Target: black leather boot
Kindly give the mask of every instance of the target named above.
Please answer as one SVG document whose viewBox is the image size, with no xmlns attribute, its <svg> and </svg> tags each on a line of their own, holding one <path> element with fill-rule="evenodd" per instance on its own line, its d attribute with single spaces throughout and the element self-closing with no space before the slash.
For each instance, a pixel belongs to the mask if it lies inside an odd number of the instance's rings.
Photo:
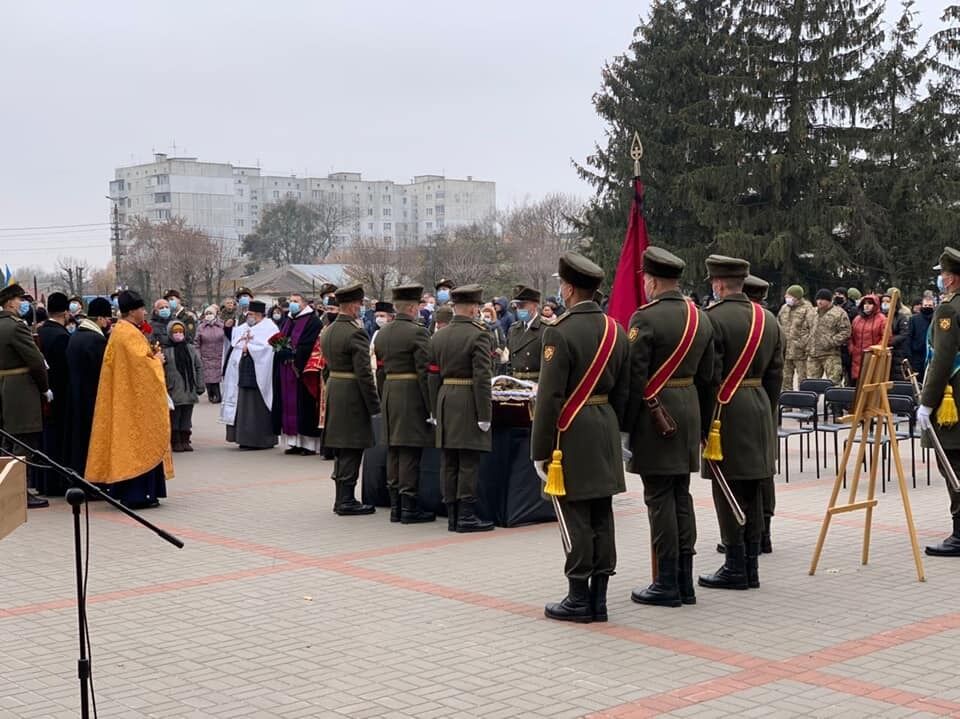
<svg viewBox="0 0 960 719">
<path fill-rule="evenodd" d="M 693 577 L 693 554 L 681 554 L 679 559 L 678 574 L 678 584 L 681 601 L 684 605 L 692 605 L 696 604 L 696 600 Z"/>
<path fill-rule="evenodd" d="M 390 523 L 399 523 L 401 520 L 400 496 L 398 490 L 394 489 L 388 489 L 390 501 Z"/>
<path fill-rule="evenodd" d="M 475 502 L 470 501 L 460 500 L 458 508 L 458 513 L 456 525 L 456 531 L 460 533 L 481 532 L 490 531 L 494 529 L 494 522 L 483 520 L 478 517 L 475 510 Z"/>
<path fill-rule="evenodd" d="M 932 556 L 960 556 L 960 515 L 952 517 L 953 523 L 953 533 L 939 544 L 925 547 L 925 554 Z"/>
<path fill-rule="evenodd" d="M 772 517 L 765 517 L 764 530 L 761 539 L 761 553 L 768 554 L 772 553 L 772 546 L 770 526 Z"/>
<path fill-rule="evenodd" d="M 610 575 L 593 575 L 590 580 L 590 601 L 594 622 L 608 622 L 607 599 L 607 592 Z"/>
<path fill-rule="evenodd" d="M 676 557 L 672 558 L 658 557 L 658 570 L 656 580 L 644 589 L 634 589 L 630 597 L 636 603 L 659 606 L 677 607 L 681 606 L 681 602 L 678 584 L 678 561 Z"/>
<path fill-rule="evenodd" d="M 755 543 L 746 545 L 746 571 L 748 588 L 760 588 L 758 570 L 758 559 L 761 549 L 761 543 Z"/>
<path fill-rule="evenodd" d="M 181 440 L 182 448 L 184 452 L 194 452 L 191 442 L 192 431 L 181 431 Z"/>
<path fill-rule="evenodd" d="M 456 532 L 458 513 L 458 503 L 456 502 L 445 504 L 448 522 L 448 532 Z"/>
<path fill-rule="evenodd" d="M 590 588 L 587 580 L 568 578 L 569 589 L 566 597 L 560 603 L 552 603 L 545 606 L 544 613 L 547 618 L 563 621 L 582 623 L 591 623 L 594 618 L 592 613 Z"/>
<path fill-rule="evenodd" d="M 333 507 L 333 512 L 337 514 L 343 495 L 343 490 L 342 483 L 335 481 L 335 499 Z"/>
<path fill-rule="evenodd" d="M 726 545 L 725 564 L 713 574 L 700 576 L 698 581 L 699 585 L 708 588 L 748 590 L 748 582 L 746 572 L 746 564 L 745 545 Z"/>
<path fill-rule="evenodd" d="M 38 508 L 45 508 L 49 506 L 49 501 L 46 499 L 38 496 L 28 491 L 27 494 L 27 509 Z"/>
<path fill-rule="evenodd" d="M 401 495 L 401 516 L 400 520 L 403 524 L 422 523 L 433 522 L 436 518 L 435 513 L 419 509 L 418 498 L 414 495 Z"/>
<path fill-rule="evenodd" d="M 337 483 L 343 485 L 342 490 L 342 494 L 339 505 L 335 508 L 335 512 L 341 516 L 349 516 L 366 515 L 374 513 L 377 509 L 372 505 L 363 504 L 355 498 L 355 481 L 343 481 Z"/>
</svg>

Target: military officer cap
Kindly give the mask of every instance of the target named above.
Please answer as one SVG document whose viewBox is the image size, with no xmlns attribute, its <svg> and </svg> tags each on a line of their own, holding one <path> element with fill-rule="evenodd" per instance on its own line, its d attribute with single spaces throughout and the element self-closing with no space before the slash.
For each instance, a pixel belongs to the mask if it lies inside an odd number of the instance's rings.
<svg viewBox="0 0 960 719">
<path fill-rule="evenodd" d="M 336 299 L 340 304 L 359 301 L 363 300 L 364 296 L 364 290 L 361 283 L 353 283 L 337 289 L 335 292 Z"/>
<path fill-rule="evenodd" d="M 50 294 L 47 300 L 47 311 L 53 315 L 68 311 L 69 301 L 65 294 L 60 292 L 55 292 Z"/>
<path fill-rule="evenodd" d="M 179 301 L 182 299 L 181 295 L 179 291 L 175 289 L 169 289 L 163 294 L 163 299 L 168 300 L 172 297 L 176 297 Z"/>
<path fill-rule="evenodd" d="M 253 297 L 253 292 L 249 288 L 245 287 L 241 287 L 235 292 L 235 296 L 238 300 L 241 296 L 245 295 Z"/>
<path fill-rule="evenodd" d="M 939 261 L 940 267 L 943 271 L 960 274 L 960 251 L 951 247 L 945 247 Z"/>
<path fill-rule="evenodd" d="M 467 284 L 451 290 L 451 298 L 455 304 L 477 304 L 482 303 L 483 291 L 482 285 L 474 284 Z"/>
<path fill-rule="evenodd" d="M 422 297 L 424 289 L 422 285 L 416 284 L 410 284 L 408 285 L 402 285 L 394 287 L 391 292 L 393 302 L 419 302 Z"/>
<path fill-rule="evenodd" d="M 595 292 L 603 280 L 604 274 L 602 269 L 590 260 L 575 252 L 569 251 L 563 253 L 559 259 L 558 275 L 564 281 L 577 288 Z"/>
<path fill-rule="evenodd" d="M 444 278 L 440 278 L 435 285 L 435 290 L 439 290 L 440 288 L 444 287 L 451 290 L 454 288 L 454 284 L 451 280 Z"/>
<path fill-rule="evenodd" d="M 27 295 L 24 289 L 21 285 L 15 283 L 13 284 L 0 289 L 0 304 L 5 303 L 14 298 L 25 298 Z"/>
<path fill-rule="evenodd" d="M 319 294 L 321 297 L 328 294 L 335 293 L 338 288 L 335 284 L 329 282 L 325 282 L 320 286 L 319 290 Z"/>
<path fill-rule="evenodd" d="M 750 274 L 750 263 L 745 260 L 721 255 L 711 254 L 706 260 L 706 265 L 710 279 L 721 278 L 740 278 L 744 279 Z"/>
<path fill-rule="evenodd" d="M 514 288 L 514 294 L 513 301 L 520 302 L 534 302 L 539 304 L 541 301 L 541 293 L 534 289 L 523 285 L 519 285 Z"/>
<path fill-rule="evenodd" d="M 642 258 L 643 266 L 643 272 L 651 276 L 666 279 L 679 279 L 685 267 L 685 262 L 674 254 L 662 248 L 651 246 L 644 251 Z"/>
<path fill-rule="evenodd" d="M 110 301 L 102 297 L 97 297 L 90 302 L 87 313 L 88 317 L 95 318 L 108 318 L 112 316 L 112 309 Z"/>
<path fill-rule="evenodd" d="M 761 300 L 765 299 L 767 295 L 769 287 L 769 283 L 761 278 L 749 273 L 744 282 L 744 291 L 749 297 Z"/>
<path fill-rule="evenodd" d="M 375 303 L 374 312 L 381 312 L 391 314 L 395 314 L 395 309 L 393 304 L 389 302 L 382 301 L 378 301 Z"/>
</svg>

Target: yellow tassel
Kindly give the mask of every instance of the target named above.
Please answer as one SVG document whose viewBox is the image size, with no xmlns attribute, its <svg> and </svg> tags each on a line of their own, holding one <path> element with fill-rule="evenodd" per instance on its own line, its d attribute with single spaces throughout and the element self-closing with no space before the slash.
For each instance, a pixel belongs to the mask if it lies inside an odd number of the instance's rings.
<svg viewBox="0 0 960 719">
<path fill-rule="evenodd" d="M 562 465 L 562 451 L 558 449 L 553 450 L 552 459 L 548 467 L 546 486 L 544 490 L 545 494 L 553 496 L 564 496 L 566 495 Z"/>
<path fill-rule="evenodd" d="M 957 424 L 958 420 L 958 411 L 955 401 L 952 387 L 948 384 L 941 404 L 937 412 L 937 421 L 941 426 L 948 427 Z"/>
<path fill-rule="evenodd" d="M 714 419 L 711 424 L 705 449 L 703 453 L 703 458 L 714 461 L 723 461 L 720 432 L 721 424 L 719 419 Z"/>
</svg>

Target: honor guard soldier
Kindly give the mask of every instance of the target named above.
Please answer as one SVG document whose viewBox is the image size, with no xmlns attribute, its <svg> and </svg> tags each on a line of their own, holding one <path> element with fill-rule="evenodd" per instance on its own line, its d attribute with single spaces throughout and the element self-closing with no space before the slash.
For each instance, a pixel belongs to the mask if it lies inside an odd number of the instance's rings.
<svg viewBox="0 0 960 719">
<path fill-rule="evenodd" d="M 691 472 L 699 470 L 701 450 L 701 405 L 710 405 L 714 371 L 713 331 L 709 321 L 693 302 L 683 296 L 678 285 L 686 263 L 664 249 L 650 246 L 643 254 L 644 289 L 649 302 L 637 310 L 631 319 L 628 337 L 630 360 L 630 397 L 623 429 L 629 434 L 630 471 L 642 476 L 657 570 L 655 581 L 648 587 L 632 591 L 633 602 L 671 607 L 696 603 L 692 569 L 697 535 L 693 501 L 689 491 Z"/>
<path fill-rule="evenodd" d="M 380 405 L 370 361 L 369 340 L 359 319 L 364 296 L 363 286 L 358 283 L 339 288 L 335 293 L 340 308 L 336 320 L 322 332 L 320 339 L 323 356 L 326 362 L 323 374 L 327 390 L 327 396 L 323 443 L 325 447 L 337 449 L 332 479 L 336 482 L 336 496 L 334 512 L 342 516 L 370 514 L 376 510 L 374 506 L 363 504 L 356 499 L 355 494 L 364 449 L 375 446 L 372 417 L 380 414 Z"/>
<path fill-rule="evenodd" d="M 936 433 L 955 472 L 960 473 L 960 425 L 957 421 L 956 401 L 960 394 L 960 293 L 960 251 L 947 246 L 940 257 L 938 288 L 945 294 L 935 312 L 930 331 L 933 353 L 926 370 L 917 418 L 921 430 L 931 429 Z M 926 554 L 934 556 L 960 556 L 960 495 L 947 482 L 953 526 L 952 534 L 939 544 L 925 547 Z"/>
<path fill-rule="evenodd" d="M 763 524 L 761 485 L 773 477 L 776 451 L 776 409 L 781 385 L 784 359 L 782 334 L 775 317 L 743 293 L 744 282 L 749 273 L 749 261 L 712 254 L 706 262 L 713 293 L 719 300 L 705 312 L 713 326 L 716 372 L 713 402 L 704 407 L 703 423 L 709 429 L 702 476 L 713 480 L 713 494 L 726 556 L 724 565 L 714 574 L 699 576 L 699 585 L 708 588 L 743 589 L 759 587 L 758 562 Z M 730 503 L 718 485 L 725 480 L 746 518 L 745 526 L 738 525 Z M 714 465 L 724 477 L 714 476 Z"/>
<path fill-rule="evenodd" d="M 491 439 L 493 347 L 490 333 L 476 318 L 482 299 L 483 287 L 473 284 L 455 288 L 450 292 L 454 307 L 454 316 L 449 326 L 434 335 L 431 341 L 431 400 L 437 429 L 436 446 L 442 450 L 441 467 L 444 501 L 447 510 L 449 531 L 464 532 L 490 531 L 494 523 L 480 519 L 476 513 L 477 491 L 481 453 L 491 451 Z"/>
<path fill-rule="evenodd" d="M 382 403 L 385 439 L 387 446 L 387 484 L 391 505 L 391 522 L 416 523 L 435 521 L 435 514 L 418 509 L 419 474 L 422 450 L 435 444 L 434 428 L 430 423 L 428 369 L 430 361 L 430 333 L 416 321 L 419 303 L 423 292 L 423 285 L 404 285 L 391 289 L 395 318 L 376 333 L 374 344 L 378 368 L 383 377 Z"/>
<path fill-rule="evenodd" d="M 540 469 L 549 461 L 547 491 L 560 458 L 563 496 L 556 496 L 570 541 L 565 568 L 569 589 L 562 602 L 545 605 L 545 617 L 581 623 L 607 620 L 606 594 L 609 578 L 616 570 L 616 553 L 612 496 L 625 491 L 622 453 L 618 438 L 629 395 L 629 369 L 627 337 L 615 321 L 605 315 L 592 298 L 604 277 L 600 267 L 577 253 L 565 252 L 559 259 L 560 295 L 567 310 L 554 324 L 544 327 L 541 371 L 531 437 L 531 457 Z"/>
<path fill-rule="evenodd" d="M 522 285 L 515 288 L 513 301 L 517 304 L 517 321 L 512 324 L 508 332 L 507 343 L 512 376 L 518 379 L 537 382 L 539 378 L 543 326 L 539 312 L 541 294 L 536 290 Z"/>
</svg>

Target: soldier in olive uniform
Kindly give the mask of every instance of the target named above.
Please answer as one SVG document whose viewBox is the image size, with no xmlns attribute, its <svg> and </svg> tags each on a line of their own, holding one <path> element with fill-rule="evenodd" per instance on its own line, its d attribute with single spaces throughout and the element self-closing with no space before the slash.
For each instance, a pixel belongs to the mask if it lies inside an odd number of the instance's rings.
<svg viewBox="0 0 960 719">
<path fill-rule="evenodd" d="M 539 312 L 541 296 L 539 291 L 523 286 L 517 286 L 513 301 L 517 303 L 517 321 L 512 324 L 508 332 L 507 343 L 509 351 L 511 375 L 518 379 L 537 382 L 539 378 L 543 326 Z"/>
<path fill-rule="evenodd" d="M 940 258 L 940 277 L 938 285 L 945 294 L 940 305 L 936 309 L 930 328 L 932 339 L 933 354 L 926 371 L 916 420 L 921 430 L 928 429 L 935 431 L 955 472 L 960 476 L 960 424 L 945 426 L 939 424 L 935 419 L 936 412 L 944 400 L 946 389 L 952 386 L 953 402 L 960 398 L 960 328 L 960 251 L 947 246 Z M 953 526 L 952 534 L 940 543 L 925 547 L 926 554 L 933 556 L 960 556 L 960 495 L 947 483 Z"/>
<path fill-rule="evenodd" d="M 392 295 L 396 318 L 377 332 L 374 343 L 379 373 L 383 375 L 382 405 L 387 452 L 387 483 L 391 504 L 391 521 L 407 524 L 434 521 L 436 515 L 418 508 L 418 488 L 422 449 L 435 444 L 434 430 L 430 423 L 428 374 L 430 336 L 428 331 L 416 321 L 418 307 L 423 291 L 422 285 L 406 285 L 393 288 Z"/>
<path fill-rule="evenodd" d="M 476 513 L 477 488 L 481 453 L 491 451 L 491 438 L 493 346 L 490 333 L 476 318 L 482 299 L 483 288 L 478 285 L 465 285 L 450 291 L 454 306 L 454 316 L 449 326 L 436 333 L 431 340 L 431 404 L 437 427 L 436 446 L 442 449 L 441 468 L 444 502 L 448 511 L 448 531 L 465 532 L 490 531 L 494 523 L 480 519 Z"/>
<path fill-rule="evenodd" d="M 759 586 L 758 559 L 763 528 L 761 485 L 772 478 L 775 469 L 776 439 L 776 408 L 781 385 L 784 357 L 782 333 L 775 317 L 763 308 L 764 324 L 758 348 L 731 400 L 720 410 L 722 458 L 717 463 L 746 517 L 746 525 L 742 527 L 735 521 L 733 513 L 717 483 L 713 484 L 713 494 L 726 556 L 724 565 L 714 574 L 700 576 L 699 585 L 709 588 L 742 589 Z M 749 262 L 740 259 L 711 254 L 706 262 L 714 294 L 719 301 L 705 311 L 714 328 L 714 347 L 718 371 L 714 374 L 717 390 L 730 373 L 747 346 L 752 324 L 753 303 L 743 292 L 744 281 L 749 274 Z M 702 418 L 704 428 L 710 427 L 715 408 L 707 405 Z M 709 464 L 704 464 L 702 476 L 713 479 Z"/>
<path fill-rule="evenodd" d="M 320 341 L 326 364 L 323 373 L 327 389 L 327 398 L 324 428 L 324 447 L 337 449 L 333 477 L 336 484 L 336 498 L 333 512 L 343 516 L 372 514 L 376 507 L 360 503 L 354 496 L 364 449 L 375 445 L 371 418 L 380 414 L 380 405 L 370 361 L 369 340 L 358 318 L 362 306 L 364 294 L 362 284 L 352 284 L 335 291 L 340 310 L 335 320 L 323 331 Z"/>
<path fill-rule="evenodd" d="M 22 303 L 26 294 L 20 285 L 14 284 L 0 289 L 0 425 L 6 431 L 32 447 L 39 448 L 43 429 L 42 406 L 43 396 L 48 402 L 54 399 L 49 387 L 45 361 L 33 338 L 30 328 L 20 317 Z M 48 506 L 48 501 L 28 492 L 26 505 L 31 508 L 40 508 Z M 35 487 L 40 478 L 36 468 L 28 467 L 27 471 L 31 486 Z M 4 448 L 22 455 L 23 449 L 5 444 Z M 67 398 L 63 396 L 60 401 L 65 402 Z"/>
<path fill-rule="evenodd" d="M 606 322 L 603 312 L 592 298 L 603 279 L 603 269 L 577 253 L 567 252 L 559 259 L 560 294 L 567 311 L 543 331 L 543 352 L 531 441 L 531 456 L 541 472 L 557 447 L 561 450 L 566 494 L 558 500 L 569 530 L 572 548 L 564 565 L 569 587 L 567 596 L 560 602 L 545 605 L 546 617 L 563 621 L 586 622 L 607 620 L 606 596 L 609 577 L 615 573 L 616 555 L 612 495 L 626 491 L 619 433 L 625 415 L 630 383 L 629 350 L 625 333 L 618 325 L 612 353 L 591 394 L 567 430 L 558 436 L 558 421 L 562 408 L 586 374 L 598 352 Z"/>
<path fill-rule="evenodd" d="M 662 248 L 650 247 L 643 254 L 644 285 L 648 303 L 637 310 L 631 319 L 628 337 L 630 352 L 630 397 L 624 427 L 629 436 L 630 471 L 641 475 L 657 565 L 657 577 L 649 587 L 635 589 L 631 596 L 636 603 L 675 607 L 696 602 L 693 579 L 693 558 L 697 533 L 692 498 L 689 491 L 690 473 L 699 470 L 701 449 L 701 404 L 710 404 L 715 372 L 712 327 L 704 314 L 685 299 L 678 284 L 686 263 Z M 690 331 L 694 333 L 689 348 L 663 388 L 650 400 L 645 399 L 650 379 L 670 359 L 680 359 L 674 354 L 686 336 L 690 307 Z M 676 434 L 662 438 L 649 403 L 657 400 L 677 425 Z"/>
</svg>

